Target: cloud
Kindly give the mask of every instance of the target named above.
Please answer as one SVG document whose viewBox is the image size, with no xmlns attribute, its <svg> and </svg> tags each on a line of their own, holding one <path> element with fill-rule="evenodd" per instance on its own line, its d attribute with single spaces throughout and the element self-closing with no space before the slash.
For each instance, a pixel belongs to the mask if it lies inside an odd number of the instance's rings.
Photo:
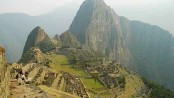
<svg viewBox="0 0 174 98">
<path fill-rule="evenodd" d="M 174 0 L 105 0 L 106 3 L 111 6 L 124 7 L 135 7 L 133 8 L 137 7 L 141 7 L 154 6 L 159 6 L 160 8 L 160 5 L 173 4 L 174 4 Z"/>
<path fill-rule="evenodd" d="M 174 8 L 173 3 L 174 5 L 174 0 L 105 0 L 105 2 L 113 8 L 118 15 L 124 16 L 131 20 L 138 20 L 144 22 L 149 23 L 153 25 L 157 25 L 165 29 L 174 34 L 174 30 L 173 27 L 174 23 L 170 21 L 172 20 L 174 16 L 174 12 L 173 10 Z"/>
<path fill-rule="evenodd" d="M 58 7 L 62 6 L 67 3 L 71 2 L 73 0 L 0 0 L 0 13 L 9 12 L 19 12 L 26 13 L 32 15 L 38 15 L 44 13 L 45 13 Z"/>
</svg>

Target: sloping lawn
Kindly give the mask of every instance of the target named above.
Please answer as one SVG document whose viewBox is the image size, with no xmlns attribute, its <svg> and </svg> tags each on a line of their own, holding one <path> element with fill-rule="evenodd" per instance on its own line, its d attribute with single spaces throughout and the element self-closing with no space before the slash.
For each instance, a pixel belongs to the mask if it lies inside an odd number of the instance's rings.
<svg viewBox="0 0 174 98">
<path fill-rule="evenodd" d="M 70 65 L 68 61 L 68 58 L 66 56 L 62 55 L 51 55 L 53 56 L 49 56 L 47 57 L 55 63 L 51 63 L 50 66 L 51 68 L 56 70 L 61 71 L 61 70 L 65 72 L 71 73 L 72 74 L 77 75 L 81 77 L 83 77 L 87 76 L 87 73 L 86 72 L 82 70 L 76 69 L 73 68 L 73 65 Z"/>
</svg>

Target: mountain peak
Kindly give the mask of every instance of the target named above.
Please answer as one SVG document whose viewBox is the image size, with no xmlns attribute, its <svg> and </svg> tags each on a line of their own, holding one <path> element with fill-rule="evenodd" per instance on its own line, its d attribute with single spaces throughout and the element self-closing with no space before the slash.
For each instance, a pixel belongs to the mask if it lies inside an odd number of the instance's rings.
<svg viewBox="0 0 174 98">
<path fill-rule="evenodd" d="M 60 37 L 57 33 L 54 37 L 55 40 L 59 41 L 60 39 Z"/>
<path fill-rule="evenodd" d="M 32 30 L 29 35 L 27 39 L 27 41 L 25 45 L 23 53 L 24 52 L 25 53 L 27 51 L 31 48 L 37 46 L 37 44 L 45 39 L 49 39 L 49 37 L 41 27 L 38 26 Z"/>
<path fill-rule="evenodd" d="M 92 5 L 91 4 L 94 6 L 104 6 L 102 7 L 106 6 L 105 2 L 102 0 L 87 0 L 83 3 L 86 4 Z"/>
<path fill-rule="evenodd" d="M 92 3 L 101 2 L 105 2 L 102 0 L 86 0 L 86 2 L 94 2 Z"/>
<path fill-rule="evenodd" d="M 38 36 L 42 34 L 42 35 L 46 35 L 45 31 L 39 26 L 35 27 L 37 28 L 34 28 L 30 34 L 38 35 Z"/>
<path fill-rule="evenodd" d="M 38 29 L 43 29 L 39 26 L 38 25 L 35 29 L 40 30 Z"/>
<path fill-rule="evenodd" d="M 103 21 L 105 20 L 99 18 L 107 17 L 105 18 L 109 17 L 108 12 L 112 12 L 110 10 L 103 0 L 87 0 L 85 1 L 84 1 L 77 13 L 75 18 L 74 18 L 73 22 L 70 27 L 69 30 L 71 32 L 76 36 L 77 40 L 84 44 L 86 39 L 86 34 L 84 33 L 86 33 L 89 26 L 91 25 L 92 21 L 95 22 L 100 22 L 97 20 L 101 20 Z M 93 19 L 96 18 L 98 19 Z"/>
</svg>

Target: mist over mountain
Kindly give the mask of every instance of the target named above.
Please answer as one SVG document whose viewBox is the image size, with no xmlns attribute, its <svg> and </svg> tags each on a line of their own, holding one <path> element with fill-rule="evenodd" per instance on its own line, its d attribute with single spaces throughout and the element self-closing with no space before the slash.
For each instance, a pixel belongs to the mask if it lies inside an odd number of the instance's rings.
<svg viewBox="0 0 174 98">
<path fill-rule="evenodd" d="M 173 89 L 174 88 L 173 81 L 174 81 L 173 77 L 174 77 L 171 73 L 174 66 L 172 61 L 174 60 L 173 56 L 174 39 L 172 35 L 167 31 L 160 28 L 160 27 L 137 21 L 129 21 L 125 18 L 120 17 L 122 18 L 121 21 L 123 29 L 124 35 L 125 33 L 125 38 L 130 51 L 134 60 L 133 59 L 134 64 L 133 64 L 136 71 L 147 78 L 162 84 L 169 88 Z"/>
<path fill-rule="evenodd" d="M 9 62 L 14 62 L 18 61 L 21 57 L 24 45 L 26 41 L 28 35 L 31 30 L 37 26 L 42 26 L 48 34 L 52 36 L 56 34 L 60 34 L 67 30 L 72 21 L 77 9 L 79 9 L 78 8 L 67 5 L 60 7 L 48 13 L 42 15 L 36 16 L 31 16 L 26 14 L 18 13 L 12 13 L 0 14 L 0 35 L 1 33 L 0 40 L 0 44 L 4 46 L 5 47 L 7 52 L 6 51 L 7 57 Z"/>
</svg>

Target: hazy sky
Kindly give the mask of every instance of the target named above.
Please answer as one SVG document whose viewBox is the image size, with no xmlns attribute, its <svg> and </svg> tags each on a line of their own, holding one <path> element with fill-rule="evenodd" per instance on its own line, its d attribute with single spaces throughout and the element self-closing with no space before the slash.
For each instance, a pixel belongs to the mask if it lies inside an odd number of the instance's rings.
<svg viewBox="0 0 174 98">
<path fill-rule="evenodd" d="M 113 8 L 118 15 L 127 17 L 129 19 L 134 20 L 138 20 L 155 25 L 158 25 L 163 28 L 174 34 L 174 0 L 105 0 L 106 3 Z M 50 11 L 56 8 L 61 7 L 68 4 L 71 6 L 78 7 L 80 7 L 81 3 L 85 0 L 0 0 L 0 13 L 13 12 L 17 12 L 26 13 L 30 15 L 39 15 Z"/>
</svg>

